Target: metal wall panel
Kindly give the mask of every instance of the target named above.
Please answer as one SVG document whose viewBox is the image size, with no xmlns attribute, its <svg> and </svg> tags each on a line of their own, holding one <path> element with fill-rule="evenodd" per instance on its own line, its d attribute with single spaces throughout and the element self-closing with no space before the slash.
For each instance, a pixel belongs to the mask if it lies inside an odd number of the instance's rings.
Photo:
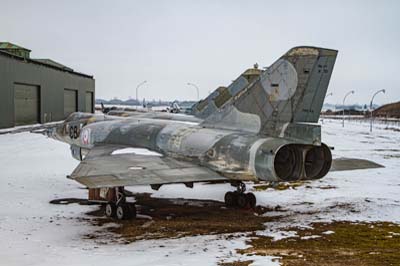
<svg viewBox="0 0 400 266">
<path fill-rule="evenodd" d="M 39 89 L 40 100 L 38 109 L 40 114 L 39 122 L 42 123 L 54 121 L 60 121 L 64 119 L 64 89 L 72 89 L 77 90 L 77 94 L 78 100 L 76 109 L 80 111 L 84 112 L 86 107 L 86 99 L 85 101 L 86 92 L 92 92 L 95 96 L 95 79 L 81 75 L 78 73 L 70 73 L 33 62 L 28 62 L 18 57 L 12 57 L 11 55 L 0 52 L 0 128 L 6 128 L 15 126 L 15 122 L 14 89 L 15 84 L 35 84 Z"/>
<path fill-rule="evenodd" d="M 14 103 L 15 125 L 35 124 L 40 122 L 39 117 L 40 119 L 39 108 L 40 104 L 40 100 L 39 87 L 34 85 L 18 84 L 14 84 Z"/>
<path fill-rule="evenodd" d="M 64 116 L 65 118 L 70 114 L 77 111 L 77 90 L 68 89 L 64 89 Z"/>
<path fill-rule="evenodd" d="M 85 111 L 88 112 L 93 113 L 93 92 L 86 92 L 85 99 Z"/>
</svg>

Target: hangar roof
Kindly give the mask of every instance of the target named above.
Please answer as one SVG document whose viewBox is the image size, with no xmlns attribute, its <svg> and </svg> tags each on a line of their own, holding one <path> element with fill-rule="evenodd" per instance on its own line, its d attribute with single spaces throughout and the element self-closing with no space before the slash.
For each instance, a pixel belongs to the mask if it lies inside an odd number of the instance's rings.
<svg viewBox="0 0 400 266">
<path fill-rule="evenodd" d="M 74 74 L 93 79 L 93 76 L 77 72 L 70 68 L 62 64 L 50 59 L 34 59 L 30 58 L 29 54 L 31 50 L 9 42 L 0 42 L 0 55 L 8 56 L 14 59 L 19 60 L 30 63 L 32 63 L 48 67 L 66 72 Z"/>
<path fill-rule="evenodd" d="M 32 51 L 28 49 L 17 45 L 9 42 L 0 42 L 0 49 L 20 49 L 28 51 Z"/>
<path fill-rule="evenodd" d="M 53 60 L 49 59 L 32 59 L 41 63 L 42 63 L 54 66 L 60 68 L 67 70 L 73 71 L 73 69 L 66 66 Z"/>
<path fill-rule="evenodd" d="M 93 76 L 78 72 L 77 72 L 70 68 L 49 59 L 35 59 L 25 58 L 8 52 L 0 49 L 0 56 L 4 56 L 17 60 L 24 62 L 31 63 L 44 66 L 50 68 L 65 72 L 66 72 L 84 77 L 93 79 Z"/>
</svg>

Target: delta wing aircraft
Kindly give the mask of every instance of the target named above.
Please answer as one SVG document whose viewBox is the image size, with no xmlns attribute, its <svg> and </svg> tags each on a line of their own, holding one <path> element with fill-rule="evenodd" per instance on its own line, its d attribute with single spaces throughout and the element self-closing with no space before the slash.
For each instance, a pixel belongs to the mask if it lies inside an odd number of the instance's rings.
<svg viewBox="0 0 400 266">
<path fill-rule="evenodd" d="M 230 191 L 225 194 L 226 206 L 253 207 L 257 204 L 253 193 L 245 193 L 245 181 L 262 181 L 281 182 L 319 179 L 327 174 L 332 164 L 332 157 L 329 147 L 321 142 L 321 128 L 317 123 L 337 55 L 336 50 L 313 47 L 295 47 L 290 50 L 254 79 L 232 96 L 227 98 L 223 104 L 198 123 L 142 117 L 120 117 L 86 113 L 73 113 L 60 125 L 48 131 L 48 136 L 70 144 L 73 157 L 81 161 L 69 177 L 89 188 L 89 200 L 106 200 L 106 215 L 123 219 L 134 216 L 136 212 L 134 205 L 127 203 L 125 186 L 149 185 L 155 190 L 164 184 L 183 183 L 191 188 L 194 182 L 219 181 L 226 181 L 237 187 L 236 191 Z M 148 150 L 147 154 L 137 152 L 138 148 Z"/>
</svg>

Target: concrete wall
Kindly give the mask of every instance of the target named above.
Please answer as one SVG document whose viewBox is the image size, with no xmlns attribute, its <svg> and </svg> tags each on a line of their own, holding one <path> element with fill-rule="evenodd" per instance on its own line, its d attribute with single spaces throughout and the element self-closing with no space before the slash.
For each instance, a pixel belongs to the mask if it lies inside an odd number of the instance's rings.
<svg viewBox="0 0 400 266">
<path fill-rule="evenodd" d="M 91 91 L 95 96 L 95 79 L 85 76 L 67 72 L 42 65 L 37 64 L 30 61 L 25 61 L 10 57 L 0 53 L 0 128 L 14 127 L 14 83 L 26 84 L 39 86 L 40 94 L 40 123 L 49 122 L 51 116 L 51 121 L 58 121 L 64 119 L 64 89 L 73 89 L 78 90 L 78 111 L 85 112 L 85 98 L 86 92 Z"/>
</svg>

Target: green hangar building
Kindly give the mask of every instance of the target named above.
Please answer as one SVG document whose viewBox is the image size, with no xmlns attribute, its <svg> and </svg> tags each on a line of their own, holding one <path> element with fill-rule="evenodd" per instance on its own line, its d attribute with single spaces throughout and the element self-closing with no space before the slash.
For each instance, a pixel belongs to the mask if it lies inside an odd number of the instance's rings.
<svg viewBox="0 0 400 266">
<path fill-rule="evenodd" d="M 77 72 L 72 69 L 50 59 L 34 59 L 30 58 L 30 50 L 8 42 L 0 42 L 0 128 L 6 128 L 23 125 L 52 122 L 62 120 L 71 113 L 76 111 L 89 112 L 94 112 L 95 86 L 95 81 L 93 76 Z"/>
</svg>

